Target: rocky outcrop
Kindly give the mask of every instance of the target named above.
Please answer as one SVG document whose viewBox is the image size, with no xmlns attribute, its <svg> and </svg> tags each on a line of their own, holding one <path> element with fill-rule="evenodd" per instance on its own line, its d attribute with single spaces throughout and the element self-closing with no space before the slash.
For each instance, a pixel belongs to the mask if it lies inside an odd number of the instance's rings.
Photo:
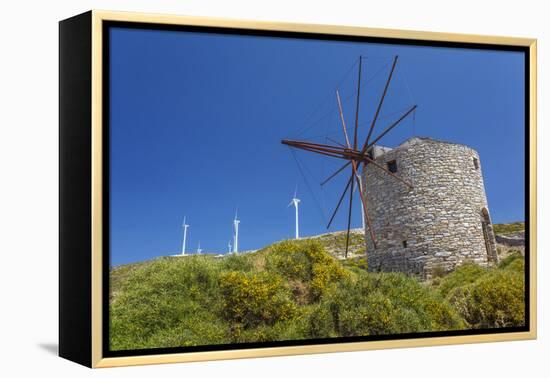
<svg viewBox="0 0 550 378">
<path fill-rule="evenodd" d="M 515 232 L 506 234 L 501 234 L 495 235 L 496 241 L 498 243 L 510 247 L 525 247 L 525 233 L 526 232 L 522 231 Z"/>
</svg>

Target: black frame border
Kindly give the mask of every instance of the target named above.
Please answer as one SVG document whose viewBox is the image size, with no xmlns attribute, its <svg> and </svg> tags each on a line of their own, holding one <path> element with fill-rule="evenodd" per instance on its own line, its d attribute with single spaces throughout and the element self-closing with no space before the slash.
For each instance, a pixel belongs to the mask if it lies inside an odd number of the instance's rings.
<svg viewBox="0 0 550 378">
<path fill-rule="evenodd" d="M 102 167 L 103 185 L 102 189 L 103 199 L 103 217 L 102 222 L 103 234 L 102 247 L 103 251 L 102 264 L 102 358 L 184 353 L 293 346 L 304 346 L 320 344 L 336 344 L 357 342 L 427 338 L 456 336 L 496 334 L 518 332 L 529 332 L 531 328 L 530 319 L 531 300 L 530 295 L 530 259 L 531 255 L 530 242 L 530 141 L 530 104 L 531 100 L 530 63 L 530 48 L 526 46 L 507 45 L 461 42 L 436 41 L 396 38 L 343 35 L 305 32 L 274 31 L 250 29 L 204 26 L 180 25 L 125 21 L 102 21 L 102 74 L 102 142 L 103 146 Z M 448 331 L 332 338 L 232 344 L 221 344 L 187 347 L 172 347 L 113 351 L 109 349 L 109 288 L 110 256 L 109 252 L 110 230 L 110 200 L 109 196 L 110 182 L 110 94 L 110 30 L 113 27 L 133 29 L 193 32 L 232 35 L 337 41 L 452 48 L 522 52 L 524 56 L 524 71 L 525 180 L 525 325 L 521 327 L 514 327 L 472 330 Z"/>
</svg>

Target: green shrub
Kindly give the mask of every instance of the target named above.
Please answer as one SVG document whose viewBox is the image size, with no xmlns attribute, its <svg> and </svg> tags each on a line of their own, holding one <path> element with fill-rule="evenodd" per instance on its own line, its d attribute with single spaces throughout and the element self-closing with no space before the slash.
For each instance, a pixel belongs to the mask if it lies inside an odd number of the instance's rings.
<svg viewBox="0 0 550 378">
<path fill-rule="evenodd" d="M 263 324 L 259 325 L 256 327 L 247 329 L 243 328 L 239 329 L 236 333 L 234 328 L 232 342 L 237 343 L 256 342 L 273 341 L 296 340 L 308 338 L 305 332 L 305 325 L 300 318 L 292 318 L 294 319 L 283 321 L 279 321 L 271 325 Z"/>
<path fill-rule="evenodd" d="M 449 301 L 472 328 L 493 328 L 517 326 L 523 326 L 525 321 L 524 284 L 524 277 L 522 273 L 507 269 L 494 269 L 470 284 L 457 287 L 449 293 Z"/>
<path fill-rule="evenodd" d="M 249 255 L 244 255 L 232 254 L 223 258 L 222 261 L 221 266 L 224 271 L 232 271 L 249 272 L 253 270 L 254 266 L 252 260 Z"/>
<path fill-rule="evenodd" d="M 524 257 L 518 252 L 516 252 L 511 254 L 502 260 L 500 262 L 498 266 L 499 269 L 505 269 L 514 270 L 518 272 L 523 272 L 524 270 Z"/>
<path fill-rule="evenodd" d="M 524 258 L 518 254 L 503 259 L 497 268 L 486 269 L 474 264 L 465 264 L 449 274 L 436 277 L 430 282 L 422 282 L 405 274 L 367 272 L 364 257 L 342 261 L 330 256 L 318 240 L 300 240 L 279 243 L 252 254 L 227 256 L 221 259 L 204 256 L 190 256 L 183 258 L 163 258 L 111 269 L 110 324 L 110 347 L 114 350 L 288 340 L 365 335 L 393 334 L 473 328 L 514 326 L 524 324 Z"/>
<path fill-rule="evenodd" d="M 466 263 L 459 267 L 454 271 L 441 279 L 437 288 L 437 290 L 443 297 L 447 297 L 450 291 L 451 291 L 457 287 L 469 284 L 473 282 L 479 278 L 487 272 L 487 269 L 480 266 L 476 264 L 470 263 Z"/>
<path fill-rule="evenodd" d="M 382 273 L 378 274 L 366 273 L 353 278 L 343 280 L 329 290 L 322 298 L 321 305 L 326 308 L 319 311 L 323 320 L 323 333 L 347 336 L 370 335 L 459 329 L 463 328 L 463 322 L 453 308 L 444 300 L 428 288 L 421 285 L 416 279 L 395 273 Z M 325 329 L 332 321 L 332 328 L 330 332 Z M 326 318 L 330 314 L 331 322 Z"/>
<path fill-rule="evenodd" d="M 504 270 L 508 270 L 517 272 L 523 274 L 525 270 L 525 262 L 523 258 L 519 258 L 521 259 L 516 259 L 508 264 L 504 269 Z"/>
<path fill-rule="evenodd" d="M 523 222 L 513 222 L 515 223 L 501 224 L 494 224 L 493 227 L 493 232 L 496 234 L 504 234 L 511 233 L 519 231 L 524 231 L 525 229 L 525 223 Z"/>
<path fill-rule="evenodd" d="M 168 347 L 191 346 L 221 344 L 227 344 L 232 342 L 228 334 L 226 323 L 211 312 L 201 310 L 186 317 L 174 327 L 160 330 L 150 337 L 146 342 L 143 347 L 148 348 L 158 348 L 159 346 Z"/>
<path fill-rule="evenodd" d="M 251 274 L 233 271 L 223 274 L 220 279 L 221 292 L 223 303 L 221 311 L 222 316 L 227 320 L 242 325 L 244 329 L 262 325 L 273 325 L 275 322 L 288 320 L 293 317 L 296 311 L 296 307 L 292 300 L 290 290 L 283 283 L 280 277 L 266 272 L 262 272 L 255 274 Z"/>
<path fill-rule="evenodd" d="M 343 261 L 344 266 L 351 269 L 355 270 L 357 269 L 367 271 L 368 269 L 368 263 L 366 258 L 364 257 L 358 257 L 360 258 L 355 258 L 344 260 Z"/>
<path fill-rule="evenodd" d="M 266 269 L 282 276 L 289 280 L 296 280 L 309 283 L 309 291 L 310 301 L 316 301 L 326 291 L 329 284 L 343 278 L 347 273 L 339 262 L 324 250 L 324 248 L 320 242 L 316 240 L 307 240 L 303 241 L 287 241 L 276 244 L 270 249 L 266 259 Z"/>
<path fill-rule="evenodd" d="M 337 337 L 338 335 L 331 310 L 326 304 L 320 303 L 311 306 L 305 318 L 306 318 L 305 333 L 308 338 L 322 338 Z"/>
<path fill-rule="evenodd" d="M 443 266 L 439 264 L 432 266 L 431 274 L 432 278 L 440 278 L 446 275 L 447 272 Z"/>
<path fill-rule="evenodd" d="M 119 282 L 120 288 L 116 295 L 111 299 L 110 308 L 110 336 L 111 348 L 115 350 L 127 348 L 133 349 L 150 347 L 150 340 L 158 339 L 158 334 L 165 332 L 169 329 L 180 327 L 185 324 L 193 328 L 214 309 L 219 308 L 219 294 L 218 279 L 220 270 L 218 264 L 210 258 L 197 256 L 177 259 L 164 258 L 156 260 L 138 267 L 133 271 L 132 275 L 123 282 Z M 161 343 L 155 347 L 170 346 Z M 189 323 L 189 319 L 195 319 L 194 323 Z"/>
</svg>

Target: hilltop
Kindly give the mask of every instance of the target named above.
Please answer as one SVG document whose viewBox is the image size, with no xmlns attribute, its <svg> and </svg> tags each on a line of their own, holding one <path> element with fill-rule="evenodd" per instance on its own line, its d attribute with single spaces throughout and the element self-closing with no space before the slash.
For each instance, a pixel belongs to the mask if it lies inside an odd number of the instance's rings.
<svg viewBox="0 0 550 378">
<path fill-rule="evenodd" d="M 524 292 L 523 257 L 517 253 L 505 258 L 498 267 L 488 269 L 468 264 L 447 275 L 441 275 L 428 282 L 398 273 L 370 273 L 366 271 L 366 263 L 358 259 L 336 259 L 328 248 L 338 249 L 342 233 L 277 243 L 255 252 L 218 258 L 206 255 L 195 255 L 184 258 L 168 257 L 113 268 L 110 273 L 110 343 L 113 350 L 132 349 L 333 337 L 518 326 L 524 323 Z"/>
<path fill-rule="evenodd" d="M 511 253 L 520 252 L 523 254 L 524 236 L 524 230 L 525 226 L 524 222 L 515 222 L 506 224 L 494 224 L 494 230 L 497 240 L 498 253 L 503 259 Z M 321 234 L 309 236 L 303 236 L 298 240 L 315 240 L 322 244 L 326 251 L 338 259 L 345 259 L 344 255 L 346 242 L 346 235 L 347 231 L 334 231 Z M 348 252 L 348 258 L 361 258 L 365 256 L 366 247 L 365 244 L 364 230 L 360 228 L 355 228 L 350 230 L 350 234 Z M 259 250 L 247 250 L 240 253 L 253 253 Z M 220 256 L 220 252 L 213 252 L 207 254 Z"/>
</svg>

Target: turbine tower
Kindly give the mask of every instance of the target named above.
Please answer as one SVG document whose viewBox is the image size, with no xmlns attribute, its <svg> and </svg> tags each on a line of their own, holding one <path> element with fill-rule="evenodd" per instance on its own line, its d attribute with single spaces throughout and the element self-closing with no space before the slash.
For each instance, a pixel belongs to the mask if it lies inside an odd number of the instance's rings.
<svg viewBox="0 0 550 378">
<path fill-rule="evenodd" d="M 233 222 L 234 228 L 234 238 L 233 251 L 234 253 L 238 253 L 238 234 L 240 219 L 239 221 L 237 215 L 237 211 L 236 209 L 235 217 Z"/>
<path fill-rule="evenodd" d="M 287 207 L 289 207 L 294 204 L 295 210 L 295 239 L 299 239 L 299 211 L 298 206 L 301 200 L 296 197 L 297 192 L 297 188 L 295 188 L 294 196 L 293 197 L 291 201 Z"/>
<path fill-rule="evenodd" d="M 232 251 L 232 245 L 230 240 L 228 243 L 228 253 L 231 253 Z"/>
<path fill-rule="evenodd" d="M 183 237 L 182 250 L 181 254 L 183 257 L 186 253 L 186 244 L 187 230 L 189 226 L 190 225 L 186 224 L 186 217 L 184 217 L 183 224 L 182 223 L 183 233 Z"/>
<path fill-rule="evenodd" d="M 366 208 L 365 210 L 364 206 L 363 201 L 360 201 L 361 209 L 361 210 L 362 229 L 364 233 L 366 229 L 365 220 L 365 216 L 364 216 Z M 358 172 L 356 176 L 357 177 L 358 187 L 358 191 L 359 189 L 360 196 L 362 196 L 364 195 L 363 190 L 362 180 Z"/>
<path fill-rule="evenodd" d="M 197 254 L 201 254 L 202 252 L 202 250 L 200 246 L 200 240 L 198 243 Z"/>
</svg>

